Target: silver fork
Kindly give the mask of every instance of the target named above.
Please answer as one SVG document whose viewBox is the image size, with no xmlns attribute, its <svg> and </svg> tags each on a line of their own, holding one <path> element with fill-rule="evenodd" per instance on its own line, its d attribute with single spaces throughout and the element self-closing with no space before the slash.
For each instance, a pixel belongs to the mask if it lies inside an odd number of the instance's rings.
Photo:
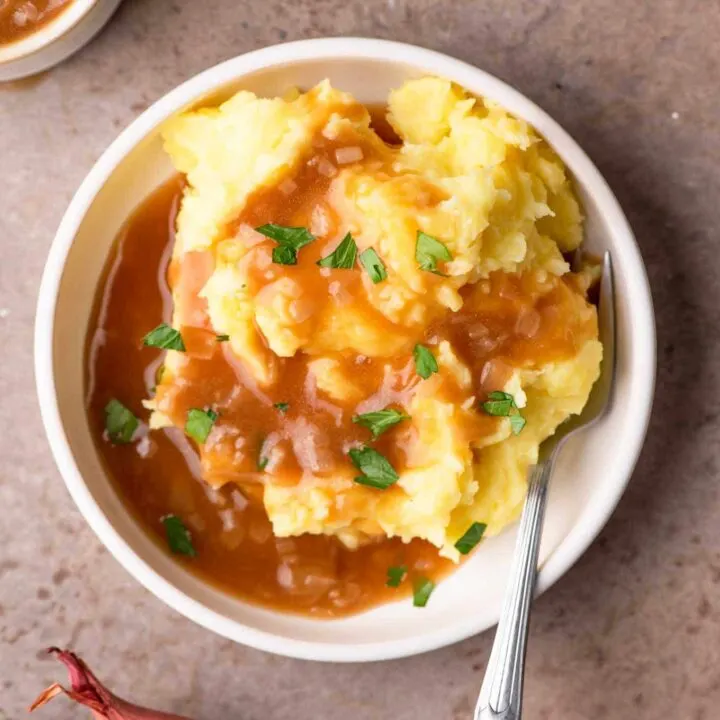
<svg viewBox="0 0 720 720">
<path fill-rule="evenodd" d="M 611 405 L 615 371 L 615 323 L 613 275 L 610 253 L 606 251 L 603 261 L 598 312 L 600 342 L 604 345 L 600 377 L 595 384 L 582 414 L 564 423 L 553 436 L 541 445 L 538 464 L 530 470 L 527 495 L 520 522 L 509 583 L 488 664 L 475 711 L 474 720 L 519 720 L 521 716 L 524 666 L 531 604 L 536 582 L 538 556 L 549 481 L 554 464 L 567 438 L 598 421 Z"/>
</svg>

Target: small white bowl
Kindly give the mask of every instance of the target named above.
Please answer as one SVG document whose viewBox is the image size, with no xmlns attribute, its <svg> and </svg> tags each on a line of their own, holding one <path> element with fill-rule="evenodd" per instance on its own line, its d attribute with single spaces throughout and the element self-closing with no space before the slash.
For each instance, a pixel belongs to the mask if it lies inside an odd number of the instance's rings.
<svg viewBox="0 0 720 720">
<path fill-rule="evenodd" d="M 319 621 L 257 608 L 217 591 L 183 569 L 153 544 L 124 508 L 108 480 L 93 444 L 84 405 L 84 340 L 92 302 L 105 261 L 118 229 L 138 203 L 173 171 L 161 145 L 158 127 L 167 117 L 192 105 L 225 97 L 242 87 L 266 96 L 281 94 L 290 86 L 308 87 L 328 76 L 336 87 L 352 92 L 363 102 L 384 102 L 389 90 L 411 77 L 429 74 L 447 77 L 472 92 L 494 99 L 530 123 L 548 140 L 574 174 L 587 216 L 587 247 L 596 253 L 610 248 L 616 269 L 618 324 L 618 369 L 616 401 L 608 418 L 567 446 L 560 459 L 553 480 L 542 546 L 539 591 L 547 589 L 579 558 L 607 521 L 628 482 L 644 440 L 652 403 L 655 368 L 655 334 L 650 292 L 643 263 L 629 225 L 609 187 L 587 156 L 559 125 L 520 93 L 488 74 L 453 58 L 412 46 L 376 40 L 343 38 L 311 40 L 265 48 L 223 63 L 189 80 L 152 105 L 113 142 L 82 183 L 61 222 L 44 271 L 37 312 L 35 357 L 38 391 L 43 418 L 55 459 L 77 505 L 103 543 L 131 574 L 170 606 L 209 629 L 244 644 L 283 655 L 325 661 L 370 661 L 411 655 L 459 641 L 492 626 L 498 618 L 515 537 L 515 528 L 485 542 L 463 567 L 439 585 L 426 609 L 415 609 L 407 599 L 347 619 Z"/>
<path fill-rule="evenodd" d="M 41 26 L 38 30 L 19 40 L 0 46 L 0 82 L 15 80 L 41 72 L 61 62 L 89 42 L 107 22 L 122 0 L 73 0 L 67 7 L 48 23 Z"/>
</svg>

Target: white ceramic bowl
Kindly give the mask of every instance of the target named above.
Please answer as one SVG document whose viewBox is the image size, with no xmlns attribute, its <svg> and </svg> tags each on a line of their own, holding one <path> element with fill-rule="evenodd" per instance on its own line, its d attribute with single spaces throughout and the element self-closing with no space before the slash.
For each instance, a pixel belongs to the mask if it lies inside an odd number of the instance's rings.
<svg viewBox="0 0 720 720">
<path fill-rule="evenodd" d="M 497 622 L 515 536 L 515 528 L 485 542 L 467 563 L 438 587 L 426 609 L 415 609 L 407 599 L 344 620 L 318 621 L 261 609 L 229 597 L 195 578 L 154 545 L 125 510 L 108 481 L 92 441 L 83 403 L 84 340 L 93 297 L 107 255 L 119 227 L 142 199 L 173 171 L 158 138 L 158 125 L 169 116 L 199 102 L 214 101 L 242 88 L 270 97 L 292 86 L 307 87 L 327 77 L 338 87 L 353 93 L 363 102 L 384 102 L 389 90 L 411 77 L 430 73 L 448 78 L 473 92 L 493 99 L 537 127 L 575 175 L 587 216 L 587 248 L 597 253 L 610 248 L 616 269 L 618 324 L 618 371 L 616 401 L 608 418 L 568 446 L 560 458 L 553 481 L 541 552 L 540 592 L 550 586 L 578 559 L 608 519 L 627 484 L 642 445 L 651 409 L 655 366 L 654 321 L 646 273 L 631 230 L 613 194 L 591 161 L 557 123 L 517 91 L 479 69 L 435 52 L 391 42 L 346 38 L 302 41 L 259 50 L 221 64 L 184 83 L 150 107 L 114 141 L 81 184 L 60 225 L 44 272 L 37 313 L 35 360 L 40 405 L 51 447 L 71 495 L 97 535 L 124 567 L 159 598 L 194 621 L 233 640 L 274 653 L 315 660 L 364 661 L 405 656 L 444 646 L 482 631 Z"/>
<path fill-rule="evenodd" d="M 0 46 L 0 82 L 15 80 L 41 72 L 61 62 L 90 41 L 109 19 L 121 0 L 74 0 L 52 20 L 33 33 L 15 42 Z"/>
</svg>

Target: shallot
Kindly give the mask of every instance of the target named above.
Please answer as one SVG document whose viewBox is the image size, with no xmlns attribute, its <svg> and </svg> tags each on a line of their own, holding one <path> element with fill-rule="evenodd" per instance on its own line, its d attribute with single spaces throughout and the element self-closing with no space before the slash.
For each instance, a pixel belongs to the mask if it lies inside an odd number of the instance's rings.
<svg viewBox="0 0 720 720">
<path fill-rule="evenodd" d="M 64 663 L 68 671 L 71 686 L 68 690 L 58 683 L 53 684 L 43 691 L 30 707 L 30 712 L 44 705 L 58 695 L 62 693 L 72 700 L 90 709 L 95 720 L 191 720 L 187 717 L 152 710 L 134 705 L 114 695 L 98 680 L 83 661 L 69 650 L 62 650 L 53 647 L 48 649 L 49 653 L 56 655 L 59 660 Z"/>
<path fill-rule="evenodd" d="M 335 149 L 335 156 L 336 162 L 341 165 L 357 162 L 363 159 L 363 152 L 361 148 L 356 146 Z"/>
</svg>

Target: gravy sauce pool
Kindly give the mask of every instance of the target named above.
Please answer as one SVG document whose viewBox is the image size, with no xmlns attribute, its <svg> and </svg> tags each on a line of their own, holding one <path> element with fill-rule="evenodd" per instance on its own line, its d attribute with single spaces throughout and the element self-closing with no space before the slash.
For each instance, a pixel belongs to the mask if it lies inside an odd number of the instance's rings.
<svg viewBox="0 0 720 720">
<path fill-rule="evenodd" d="M 163 548 L 167 548 L 161 518 L 172 513 L 182 518 L 191 531 L 197 558 L 176 557 L 189 569 L 220 588 L 249 601 L 281 610 L 323 617 L 346 615 L 410 594 L 415 576 L 437 580 L 455 566 L 438 556 L 437 549 L 423 541 L 381 540 L 350 551 L 335 538 L 309 535 L 275 539 L 263 508 L 261 483 L 238 486 L 232 480 L 255 474 L 267 439 L 310 417 L 328 439 L 329 464 L 344 462 L 348 441 L 368 441 L 368 432 L 350 421 L 353 413 L 368 411 L 361 406 L 324 408 L 308 384 L 307 356 L 278 359 L 277 382 L 263 399 L 244 377 L 227 343 L 217 343 L 198 292 L 213 267 L 200 253 L 189 253 L 192 268 L 180 268 L 171 262 L 176 214 L 184 185 L 178 176 L 155 191 L 135 212 L 118 238 L 98 293 L 88 335 L 87 406 L 97 446 L 122 499 L 141 524 Z M 425 337 L 449 338 L 474 375 L 478 397 L 503 386 L 510 368 L 502 358 L 518 362 L 568 357 L 594 326 L 569 327 L 557 322 L 570 291 L 564 280 L 539 295 L 539 282 L 531 275 L 520 277 L 497 274 L 486 280 L 493 302 L 468 300 L 462 311 L 431 325 Z M 176 303 L 187 303 L 182 315 L 193 322 L 181 329 L 188 350 L 180 384 L 161 408 L 182 421 L 190 407 L 221 406 L 221 434 L 214 430 L 200 458 L 195 446 L 178 427 L 151 432 L 143 425 L 131 445 L 112 445 L 103 434 L 105 405 L 111 397 L 119 399 L 140 419 L 148 418 L 141 401 L 152 396 L 163 352 L 142 346 L 143 335 L 161 322 L 171 322 L 173 307 L 168 274 L 175 289 Z M 298 196 L 291 202 L 277 190 L 264 190 L 255 197 L 238 220 L 236 231 L 266 223 L 311 226 L 307 211 L 321 200 L 328 183 L 316 164 L 294 176 Z M 291 270 L 317 288 L 316 303 L 326 302 L 335 281 L 351 302 L 361 296 L 358 270 L 321 271 L 314 263 L 334 247 L 337 230 L 331 217 L 328 230 L 299 254 L 299 263 Z M 386 361 L 360 361 L 338 355 L 341 362 L 353 362 L 352 378 L 366 390 L 396 401 L 412 391 L 417 379 L 409 353 Z M 404 428 L 401 423 L 372 444 L 400 471 L 405 465 Z M 286 431 L 283 474 L 296 482 L 301 473 Z M 480 414 L 467 432 L 470 438 L 493 432 L 499 420 Z M 386 588 L 388 567 L 406 565 L 409 579 L 399 588 Z M 249 281 L 266 284 L 267 263 L 254 259 Z M 376 109 L 373 124 L 388 143 L 395 141 Z M 368 161 L 382 163 L 382 149 L 362 148 Z M 317 147 L 318 156 L 332 157 L 337 147 Z M 291 407 L 283 414 L 271 405 L 286 401 Z M 232 450 L 238 437 L 244 446 L 239 455 Z M 271 270 L 282 275 L 288 268 L 273 265 Z"/>
<path fill-rule="evenodd" d="M 0 0 L 0 46 L 22 39 L 37 31 L 59 15 L 71 4 L 72 0 Z"/>
</svg>

